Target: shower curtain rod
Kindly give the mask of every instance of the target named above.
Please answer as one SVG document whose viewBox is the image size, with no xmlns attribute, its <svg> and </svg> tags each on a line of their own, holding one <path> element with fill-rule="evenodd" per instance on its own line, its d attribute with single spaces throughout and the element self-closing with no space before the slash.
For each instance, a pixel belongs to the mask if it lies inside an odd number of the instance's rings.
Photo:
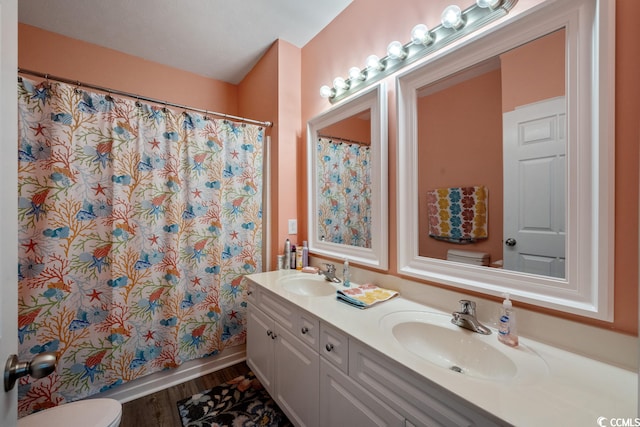
<svg viewBox="0 0 640 427">
<path fill-rule="evenodd" d="M 364 142 L 353 140 L 345 138 L 327 135 L 322 134 L 318 134 L 318 138 L 323 138 L 331 140 L 337 140 L 341 142 L 346 143 L 354 144 L 364 146 L 369 146 L 371 145 Z"/>
<path fill-rule="evenodd" d="M 68 84 L 84 87 L 108 93 L 127 97 L 164 106 L 168 106 L 180 109 L 192 111 L 204 114 L 205 116 L 210 115 L 216 116 L 235 121 L 265 126 L 266 127 L 272 127 L 273 123 L 269 121 L 261 121 L 232 115 L 205 110 L 151 98 L 131 93 L 99 86 L 48 74 L 25 69 L 18 68 L 18 73 L 43 78 L 47 80 L 53 80 Z"/>
</svg>

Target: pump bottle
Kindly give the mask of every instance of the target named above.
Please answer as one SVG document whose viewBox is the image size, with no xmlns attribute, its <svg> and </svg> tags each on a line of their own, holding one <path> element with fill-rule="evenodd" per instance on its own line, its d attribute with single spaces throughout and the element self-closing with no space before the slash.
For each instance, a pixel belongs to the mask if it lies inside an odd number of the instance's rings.
<svg viewBox="0 0 640 427">
<path fill-rule="evenodd" d="M 350 287 L 350 268 L 348 259 L 344 259 L 343 270 L 343 286 L 346 287 Z"/>
<path fill-rule="evenodd" d="M 506 345 L 513 347 L 518 346 L 518 338 L 516 324 L 516 316 L 510 299 L 509 298 L 509 294 L 504 294 L 505 298 L 499 320 L 498 340 Z"/>
</svg>

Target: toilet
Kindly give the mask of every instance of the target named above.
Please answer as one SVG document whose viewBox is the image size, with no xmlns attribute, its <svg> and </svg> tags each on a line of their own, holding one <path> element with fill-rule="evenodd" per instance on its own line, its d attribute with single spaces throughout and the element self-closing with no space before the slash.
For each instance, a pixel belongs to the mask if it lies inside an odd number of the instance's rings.
<svg viewBox="0 0 640 427">
<path fill-rule="evenodd" d="M 447 260 L 452 261 L 469 264 L 480 266 L 489 266 L 490 262 L 490 254 L 482 252 L 479 252 L 468 250 L 449 249 L 447 252 Z"/>
<path fill-rule="evenodd" d="M 117 427 L 120 423 L 122 412 L 122 405 L 115 399 L 99 398 L 82 400 L 62 405 L 29 415 L 18 420 L 18 427 L 71 427 L 75 426 L 90 427 Z"/>
</svg>

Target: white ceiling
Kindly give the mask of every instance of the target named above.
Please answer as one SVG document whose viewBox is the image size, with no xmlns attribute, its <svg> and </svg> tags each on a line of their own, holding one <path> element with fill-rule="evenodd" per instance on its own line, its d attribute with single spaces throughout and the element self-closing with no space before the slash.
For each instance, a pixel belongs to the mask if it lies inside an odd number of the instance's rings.
<svg viewBox="0 0 640 427">
<path fill-rule="evenodd" d="M 156 62 L 234 84 L 238 84 L 274 41 L 281 39 L 301 48 L 353 1 L 351 0 L 65 0 L 19 0 L 18 5 L 20 22 Z"/>
</svg>

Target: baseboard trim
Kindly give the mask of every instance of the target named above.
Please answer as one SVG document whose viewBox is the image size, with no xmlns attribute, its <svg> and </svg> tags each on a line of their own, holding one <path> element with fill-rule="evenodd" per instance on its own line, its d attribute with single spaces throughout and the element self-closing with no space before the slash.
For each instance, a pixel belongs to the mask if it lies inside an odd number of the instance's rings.
<svg viewBox="0 0 640 427">
<path fill-rule="evenodd" d="M 109 398 L 117 400 L 121 403 L 125 403 L 148 395 L 196 378 L 228 367 L 246 360 L 246 345 L 241 345 L 226 349 L 218 355 L 186 362 L 177 368 L 171 370 L 154 373 L 130 382 L 111 390 L 91 396 L 90 398 Z"/>
</svg>

